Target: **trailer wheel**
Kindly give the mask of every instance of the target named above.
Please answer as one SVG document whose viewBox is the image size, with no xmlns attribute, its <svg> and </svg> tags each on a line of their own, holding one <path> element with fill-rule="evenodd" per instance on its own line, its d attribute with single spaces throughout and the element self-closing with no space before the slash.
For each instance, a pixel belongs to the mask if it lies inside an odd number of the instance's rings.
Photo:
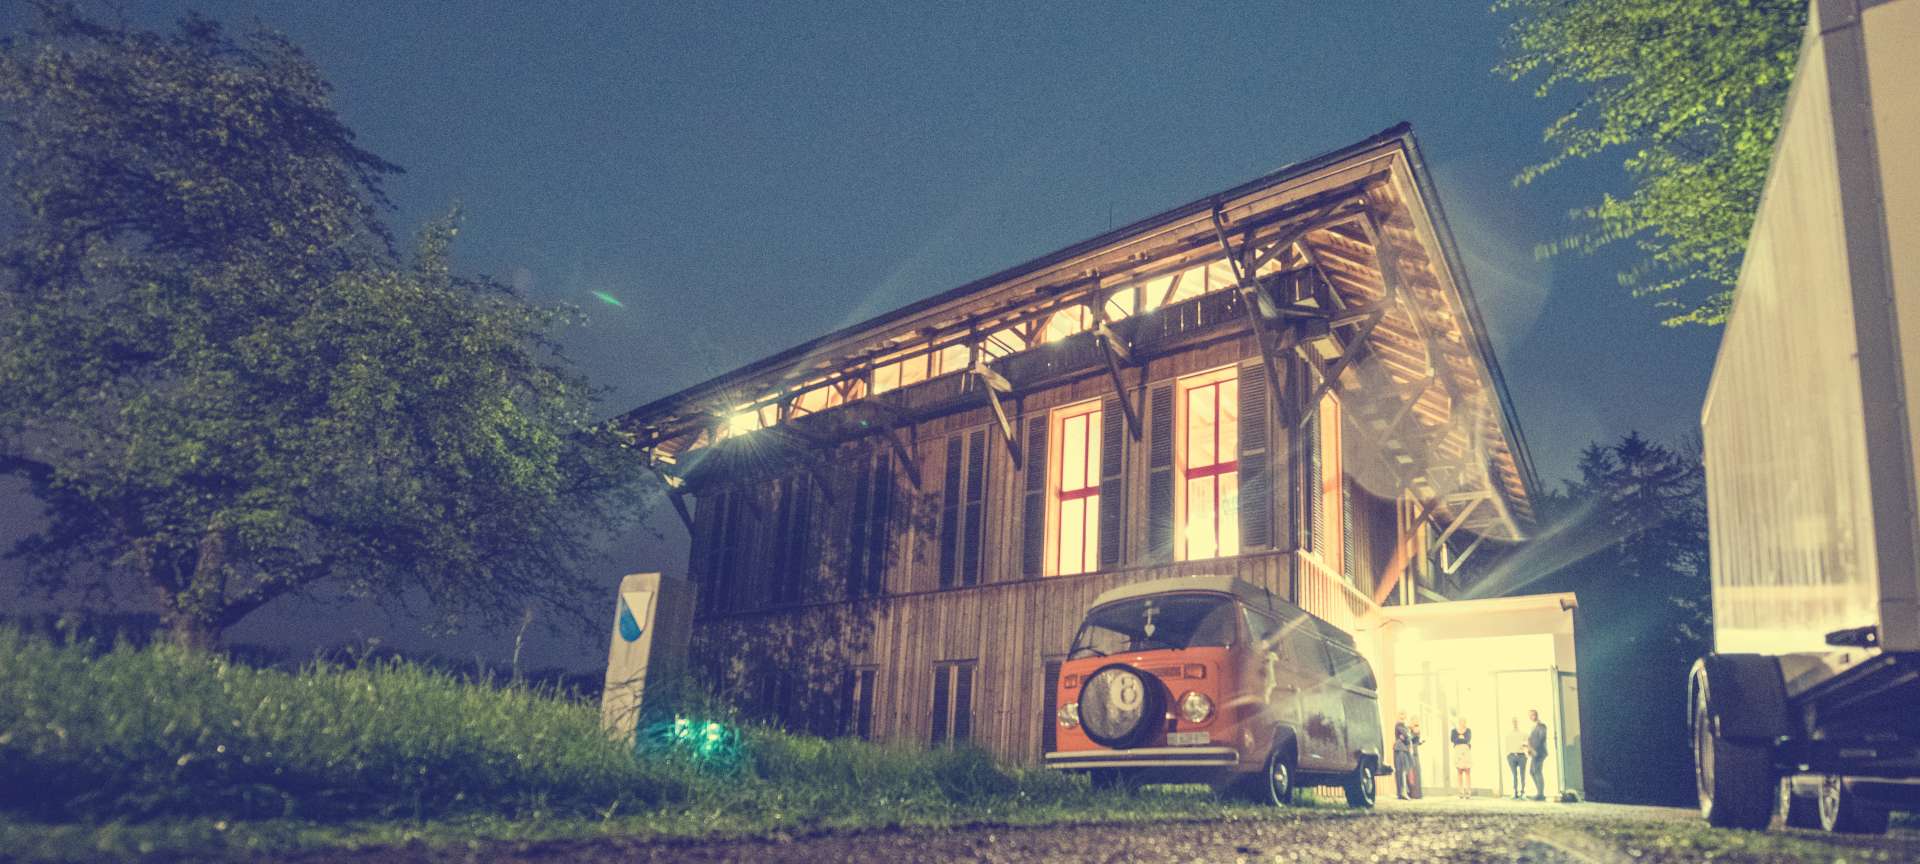
<svg viewBox="0 0 1920 864">
<path fill-rule="evenodd" d="M 1822 828 L 1819 807 L 1819 796 L 1799 793 L 1795 791 L 1794 776 L 1783 776 L 1779 784 L 1780 792 L 1778 806 L 1784 828 L 1817 829 Z"/>
<path fill-rule="evenodd" d="M 1823 779 L 1818 801 L 1818 820 L 1822 828 L 1832 833 L 1884 834 L 1889 828 L 1889 810 L 1864 804 L 1847 780 L 1837 775 L 1826 775 Z"/>
<path fill-rule="evenodd" d="M 1714 702 L 1708 664 L 1704 660 L 1695 664 L 1692 684 L 1693 698 L 1690 708 L 1697 793 L 1702 814 L 1713 826 L 1763 830 L 1771 821 L 1775 796 L 1770 748 L 1764 744 L 1732 740 L 1721 734 L 1717 715 L 1727 707 Z"/>
</svg>

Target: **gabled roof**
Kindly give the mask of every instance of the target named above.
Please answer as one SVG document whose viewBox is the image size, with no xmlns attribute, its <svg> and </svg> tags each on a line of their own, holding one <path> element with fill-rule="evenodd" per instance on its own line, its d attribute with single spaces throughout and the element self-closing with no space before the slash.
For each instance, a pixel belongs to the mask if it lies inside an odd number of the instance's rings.
<svg viewBox="0 0 1920 864">
<path fill-rule="evenodd" d="M 642 406 L 616 419 L 647 452 L 667 462 L 720 436 L 715 430 L 744 405 L 763 406 L 782 417 L 800 389 L 850 381 L 886 357 L 1069 307 L 1150 270 L 1222 257 L 1223 241 L 1248 254 L 1265 244 L 1273 264 L 1313 276 L 1313 296 L 1297 296 L 1298 305 L 1268 314 L 1313 314 L 1332 323 L 1321 332 L 1270 347 L 1299 352 L 1351 398 L 1356 423 L 1387 446 L 1385 458 L 1398 483 L 1431 503 L 1436 517 L 1457 519 L 1464 530 L 1498 539 L 1518 539 L 1532 518 L 1530 497 L 1537 482 L 1475 299 L 1410 128 L 1403 123 L 1358 142 L 817 338 Z M 904 400 L 867 399 L 877 409 Z M 1147 322 L 1135 319 L 1123 339 Z"/>
</svg>

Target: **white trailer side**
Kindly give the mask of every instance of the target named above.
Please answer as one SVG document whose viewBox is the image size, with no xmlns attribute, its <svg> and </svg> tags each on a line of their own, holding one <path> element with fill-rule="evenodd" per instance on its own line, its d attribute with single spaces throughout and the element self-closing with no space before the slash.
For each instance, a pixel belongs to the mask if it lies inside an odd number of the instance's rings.
<svg viewBox="0 0 1920 864">
<path fill-rule="evenodd" d="M 1920 60 L 1920 0 L 1814 0 L 1781 131 L 1702 416 L 1706 458 L 1716 651 L 1696 664 L 1689 680 L 1689 714 L 1701 810 L 1714 825 L 1763 829 L 1778 811 L 1787 825 L 1850 832 L 1885 832 L 1891 809 L 1920 809 L 1920 611 L 1920 368 Z"/>
<path fill-rule="evenodd" d="M 1707 463 L 1716 647 L 1720 653 L 1826 652 L 1830 634 L 1874 628 L 1873 639 L 1886 650 L 1920 650 L 1920 571 L 1914 503 L 1920 440 L 1920 350 L 1920 154 L 1920 1 L 1815 3 L 1784 122 L 1701 419 Z"/>
</svg>

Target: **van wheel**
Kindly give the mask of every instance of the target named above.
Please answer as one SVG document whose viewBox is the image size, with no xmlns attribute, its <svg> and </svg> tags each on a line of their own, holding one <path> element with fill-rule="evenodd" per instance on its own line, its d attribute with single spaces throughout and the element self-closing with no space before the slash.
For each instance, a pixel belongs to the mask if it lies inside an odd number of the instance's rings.
<svg viewBox="0 0 1920 864">
<path fill-rule="evenodd" d="M 1823 780 L 1818 799 L 1819 824 L 1826 831 L 1837 833 L 1884 834 L 1889 828 L 1889 810 L 1864 804 L 1854 792 L 1850 784 L 1838 775 L 1827 775 Z"/>
<path fill-rule="evenodd" d="M 1265 764 L 1259 788 L 1259 798 L 1261 802 L 1271 806 L 1288 806 L 1293 800 L 1295 773 L 1291 748 L 1283 744 L 1277 744 L 1270 752 Z"/>
<path fill-rule="evenodd" d="M 1370 763 L 1363 758 L 1344 786 L 1348 805 L 1357 808 L 1370 808 L 1374 806 L 1376 798 L 1376 776 Z"/>
<path fill-rule="evenodd" d="M 1723 707 L 1713 702 L 1709 677 L 1703 663 L 1696 663 L 1692 681 L 1693 699 L 1690 708 L 1697 793 L 1702 814 L 1712 826 L 1764 830 L 1771 820 L 1775 794 L 1772 773 L 1770 748 L 1765 745 L 1727 739 L 1720 734 L 1716 717 Z"/>
<path fill-rule="evenodd" d="M 1822 827 L 1819 809 L 1819 796 L 1813 795 L 1797 794 L 1794 790 L 1793 778 L 1790 776 L 1780 779 L 1780 797 L 1778 807 L 1784 827 L 1806 829 L 1817 829 Z"/>
</svg>

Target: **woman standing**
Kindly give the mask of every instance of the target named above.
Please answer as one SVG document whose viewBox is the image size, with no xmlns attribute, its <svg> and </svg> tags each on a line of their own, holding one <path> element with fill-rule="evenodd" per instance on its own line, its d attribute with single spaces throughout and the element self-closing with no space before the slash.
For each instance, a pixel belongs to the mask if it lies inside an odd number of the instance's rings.
<svg viewBox="0 0 1920 864">
<path fill-rule="evenodd" d="M 1470 767 L 1471 747 L 1471 732 L 1464 717 L 1458 717 L 1456 721 L 1456 726 L 1449 734 L 1460 797 L 1465 798 L 1471 797 Z"/>
</svg>

